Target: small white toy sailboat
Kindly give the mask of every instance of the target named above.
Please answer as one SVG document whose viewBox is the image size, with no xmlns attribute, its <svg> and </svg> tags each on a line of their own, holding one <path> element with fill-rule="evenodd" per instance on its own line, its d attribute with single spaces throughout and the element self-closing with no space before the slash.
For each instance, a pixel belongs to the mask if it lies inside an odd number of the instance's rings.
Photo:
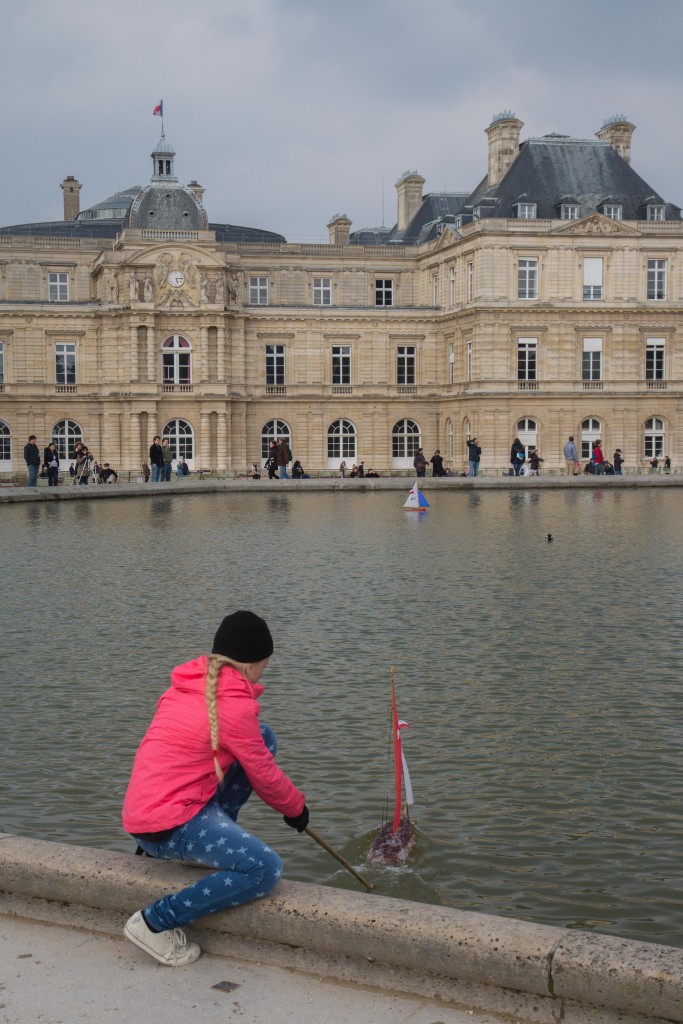
<svg viewBox="0 0 683 1024">
<path fill-rule="evenodd" d="M 403 507 L 408 510 L 417 511 L 423 511 L 429 509 L 429 503 L 420 490 L 418 480 L 416 480 Z"/>
<path fill-rule="evenodd" d="M 393 819 L 385 822 L 380 828 L 371 845 L 367 860 L 387 864 L 401 864 L 405 862 L 416 840 L 416 828 L 409 816 L 409 808 L 413 803 L 413 792 L 408 768 L 402 748 L 401 735 L 402 728 L 410 728 L 408 723 L 398 718 L 395 694 L 394 669 L 392 665 L 391 672 L 392 700 L 392 744 L 394 775 L 394 804 Z M 401 801 L 405 792 L 405 803 Z"/>
</svg>

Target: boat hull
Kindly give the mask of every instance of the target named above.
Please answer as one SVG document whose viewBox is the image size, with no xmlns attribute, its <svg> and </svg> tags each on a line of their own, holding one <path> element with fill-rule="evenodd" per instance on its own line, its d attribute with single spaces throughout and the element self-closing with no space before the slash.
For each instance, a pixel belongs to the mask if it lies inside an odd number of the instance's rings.
<svg viewBox="0 0 683 1024">
<path fill-rule="evenodd" d="M 393 833 L 392 823 L 387 823 L 380 828 L 371 845 L 368 855 L 369 862 L 381 863 L 393 865 L 405 863 L 416 840 L 416 829 L 414 824 L 408 817 L 403 817 L 395 833 Z"/>
</svg>

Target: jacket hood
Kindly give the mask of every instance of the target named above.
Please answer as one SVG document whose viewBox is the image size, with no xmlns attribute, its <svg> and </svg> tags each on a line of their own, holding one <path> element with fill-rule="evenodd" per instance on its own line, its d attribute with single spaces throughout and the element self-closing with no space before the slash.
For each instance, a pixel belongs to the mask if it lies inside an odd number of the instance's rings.
<svg viewBox="0 0 683 1024">
<path fill-rule="evenodd" d="M 208 663 L 208 656 L 202 655 L 197 658 L 174 668 L 171 674 L 171 687 L 182 691 L 204 693 Z M 227 686 L 234 694 L 243 691 L 247 696 L 258 698 L 264 691 L 264 687 L 260 684 L 252 683 L 243 676 L 238 670 L 226 665 L 221 670 L 219 678 L 219 691 Z"/>
</svg>

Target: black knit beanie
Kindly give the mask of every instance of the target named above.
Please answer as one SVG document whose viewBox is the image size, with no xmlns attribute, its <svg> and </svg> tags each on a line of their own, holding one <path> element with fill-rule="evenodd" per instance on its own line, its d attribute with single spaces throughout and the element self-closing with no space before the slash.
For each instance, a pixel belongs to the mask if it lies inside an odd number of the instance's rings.
<svg viewBox="0 0 683 1024">
<path fill-rule="evenodd" d="M 239 610 L 224 618 L 215 635 L 212 649 L 212 653 L 227 657 L 237 662 L 251 663 L 260 661 L 271 656 L 274 649 L 272 637 L 266 622 L 254 613 L 246 610 Z"/>
</svg>

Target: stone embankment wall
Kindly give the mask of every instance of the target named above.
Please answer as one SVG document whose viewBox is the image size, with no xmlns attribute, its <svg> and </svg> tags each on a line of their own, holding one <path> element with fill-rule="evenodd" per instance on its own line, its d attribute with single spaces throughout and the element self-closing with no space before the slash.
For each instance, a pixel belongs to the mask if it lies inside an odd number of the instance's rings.
<svg viewBox="0 0 683 1024">
<path fill-rule="evenodd" d="M 207 951 L 383 988 L 442 999 L 539 1024 L 639 1024 L 668 1021 L 683 1022 L 683 950 L 576 930 L 571 930 L 319 886 L 282 881 L 270 897 L 197 922 L 189 930 Z M 118 929 L 132 912 L 169 891 L 177 890 L 196 878 L 196 868 L 138 858 L 128 854 L 26 839 L 0 833 L 0 911 L 102 931 L 112 919 Z"/>
</svg>

